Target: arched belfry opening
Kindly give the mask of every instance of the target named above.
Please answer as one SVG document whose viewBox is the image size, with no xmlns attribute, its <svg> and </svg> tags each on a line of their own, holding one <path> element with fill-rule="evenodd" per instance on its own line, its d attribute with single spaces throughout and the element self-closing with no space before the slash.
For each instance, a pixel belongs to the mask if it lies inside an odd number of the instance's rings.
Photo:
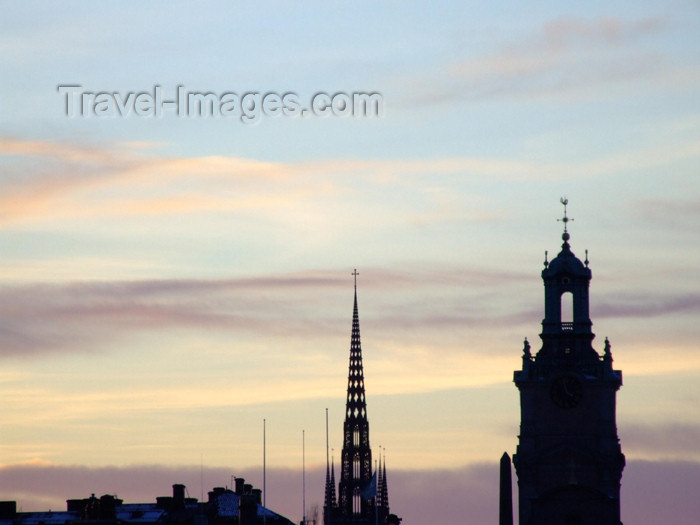
<svg viewBox="0 0 700 525">
<path fill-rule="evenodd" d="M 574 314 L 574 299 L 573 292 L 569 291 L 566 291 L 561 294 L 560 303 L 560 316 L 563 330 L 569 329 L 573 330 Z"/>
</svg>

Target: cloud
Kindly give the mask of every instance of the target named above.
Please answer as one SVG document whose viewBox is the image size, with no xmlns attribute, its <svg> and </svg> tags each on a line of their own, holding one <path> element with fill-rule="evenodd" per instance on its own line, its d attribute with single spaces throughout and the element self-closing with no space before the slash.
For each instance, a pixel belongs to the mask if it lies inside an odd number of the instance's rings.
<svg viewBox="0 0 700 525">
<path fill-rule="evenodd" d="M 158 280 L 134 282 L 111 282 L 51 284 L 37 284 L 6 286 L 0 294 L 1 327 L 0 336 L 3 355 L 30 355 L 59 351 L 78 351 L 103 347 L 102 342 L 112 345 L 126 337 L 142 331 L 178 330 L 195 328 L 267 333 L 284 333 L 297 332 L 295 321 L 299 317 L 294 312 L 294 295 L 288 298 L 278 297 L 274 300 L 256 295 L 265 291 L 288 291 L 290 287 L 312 289 L 319 286 L 338 285 L 326 276 L 310 276 L 274 277 L 267 279 L 175 280 Z"/>
<path fill-rule="evenodd" d="M 531 170 L 526 164 L 493 159 L 463 158 L 423 160 L 368 160 L 340 159 L 283 163 L 224 156 L 212 156 L 187 158 L 154 154 L 142 144 L 123 143 L 98 146 L 47 141 L 37 141 L 6 137 L 0 141 L 0 153 L 6 155 L 6 169 L 0 201 L 0 218 L 5 224 L 83 218 L 169 216 L 185 214 L 221 212 L 265 213 L 268 220 L 280 220 L 290 225 L 301 213 L 307 223 L 313 211 L 325 224 L 342 203 L 337 201 L 342 196 L 356 193 L 355 181 L 360 178 L 380 189 L 398 180 L 410 189 L 409 178 L 426 175 L 490 175 L 494 173 L 511 176 Z M 417 186 L 412 189 L 418 199 L 423 189 Z M 477 213 L 471 219 L 482 220 Z"/>
<path fill-rule="evenodd" d="M 262 486 L 261 469 L 239 471 L 205 467 L 203 473 L 206 486 L 200 489 L 200 467 L 166 467 L 158 466 L 104 467 L 91 468 L 75 466 L 27 465 L 18 464 L 1 467 L 0 487 L 5 498 L 17 498 L 24 510 L 47 510 L 47 503 L 55 510 L 65 508 L 65 499 L 89 497 L 92 492 L 99 496 L 104 493 L 116 494 L 128 503 L 155 501 L 155 496 L 170 495 L 172 483 L 185 483 L 191 496 L 199 498 L 203 489 L 206 500 L 206 492 L 215 486 L 230 486 L 231 476 L 243 477 L 258 487 Z M 418 471 L 388 469 L 387 475 L 391 509 L 404 519 L 403 523 L 416 525 L 428 523 L 464 523 L 467 516 L 469 523 L 476 525 L 492 523 L 497 519 L 498 489 L 498 467 L 495 463 L 465 467 L 452 470 Z M 270 508 L 298 522 L 300 511 L 301 494 L 299 490 L 302 475 L 299 470 L 270 468 L 267 473 L 268 501 Z M 309 515 L 316 506 L 322 514 L 325 468 L 314 467 L 306 469 L 307 501 Z"/>
<path fill-rule="evenodd" d="M 30 357 L 50 352 L 87 352 L 101 348 L 110 348 L 139 333 L 171 331 L 190 331 L 252 334 L 262 337 L 290 336 L 316 338 L 337 335 L 337 325 L 348 319 L 348 274 L 329 270 L 311 270 L 303 272 L 223 279 L 156 279 L 152 280 L 6 284 L 0 292 L 0 355 Z M 368 318 L 376 331 L 389 334 L 397 330 L 474 326 L 485 323 L 499 325 L 515 318 L 500 318 L 500 308 L 493 303 L 494 285 L 505 292 L 505 287 L 527 281 L 522 274 L 444 266 L 427 271 L 421 269 L 397 271 L 375 268 L 363 272 L 364 285 L 371 294 L 382 294 L 373 300 Z M 455 298 L 456 289 L 469 294 L 488 292 L 478 309 L 465 306 L 469 302 L 463 297 Z M 428 296 L 443 295 L 441 301 L 406 299 L 404 290 L 421 290 Z M 444 292 L 464 306 L 453 308 Z M 516 318 L 525 320 L 527 316 L 516 314 Z M 394 290 L 394 294 L 383 294 L 387 290 Z"/>
<path fill-rule="evenodd" d="M 463 100 L 474 101 L 483 99 L 522 98 L 530 99 L 563 95 L 588 98 L 597 94 L 610 97 L 610 85 L 645 79 L 655 81 L 658 77 L 684 79 L 692 68 L 672 64 L 670 59 L 661 52 L 648 51 L 643 43 L 664 33 L 669 24 L 663 16 L 638 19 L 561 17 L 546 22 L 535 32 L 488 55 L 452 62 L 426 81 L 422 78 L 412 80 L 409 85 L 418 86 L 418 91 L 403 103 L 413 107 L 417 104 L 432 104 Z"/>
<path fill-rule="evenodd" d="M 634 210 L 637 215 L 645 219 L 648 223 L 656 225 L 661 224 L 665 226 L 695 231 L 697 228 L 697 223 L 700 218 L 700 195 L 693 195 L 693 188 L 690 186 L 684 189 L 687 191 L 685 198 L 673 199 L 667 199 L 651 198 L 642 200 L 634 203 Z"/>
<path fill-rule="evenodd" d="M 700 294 L 686 293 L 626 293 L 601 294 L 596 300 L 596 316 L 602 318 L 652 318 L 675 314 L 692 314 L 700 310 Z"/>
<path fill-rule="evenodd" d="M 145 465 L 118 467 L 89 467 L 42 464 L 9 464 L 0 468 L 0 490 L 6 499 L 16 499 L 23 510 L 63 510 L 66 499 L 87 497 L 91 494 L 116 494 L 128 503 L 153 502 L 157 496 L 170 495 L 172 483 L 186 484 L 190 496 L 199 498 L 215 486 L 231 486 L 231 476 L 243 477 L 257 487 L 262 487 L 262 468 L 243 470 L 194 466 L 172 467 Z M 391 510 L 402 517 L 406 525 L 421 525 L 426 523 L 488 525 L 498 522 L 498 462 L 493 462 L 438 470 L 395 470 L 388 464 L 387 475 Z M 662 523 L 692 524 L 700 511 L 700 502 L 696 496 L 696 487 L 700 485 L 700 462 L 628 461 L 622 480 L 622 518 L 624 522 L 639 525 L 655 525 Z M 283 469 L 267 468 L 267 501 L 270 508 L 298 522 L 301 518 L 301 469 Z M 308 518 L 315 506 L 322 512 L 325 468 L 307 467 L 306 476 Z M 514 512 L 517 516 L 517 478 L 513 472 Z"/>
<path fill-rule="evenodd" d="M 97 146 L 77 143 L 25 140 L 12 137 L 0 139 L 0 153 L 8 156 L 6 175 L 3 180 L 3 195 L 0 201 L 1 217 L 4 222 L 47 220 L 58 218 L 186 212 L 201 210 L 235 209 L 245 207 L 277 204 L 268 182 L 291 176 L 282 166 L 273 163 L 241 158 L 214 156 L 189 159 L 154 155 L 145 150 L 143 144 L 125 144 Z M 231 189 L 244 189 L 252 183 L 260 186 L 257 193 L 244 193 L 234 199 L 225 197 Z M 190 179 L 190 184 L 182 188 L 172 183 Z M 209 191 L 213 177 L 217 183 L 215 191 Z M 267 193 L 260 192 L 261 188 L 267 188 Z M 192 180 L 197 182 L 193 190 Z"/>
<path fill-rule="evenodd" d="M 32 357 L 48 353 L 99 351 L 116 347 L 129 339 L 151 333 L 191 333 L 209 339 L 233 333 L 263 339 L 291 336 L 314 339 L 337 336 L 348 317 L 348 275 L 328 268 L 307 271 L 218 279 L 159 279 L 6 284 L 0 291 L 0 356 Z M 385 341 L 387 348 L 402 340 L 407 346 L 440 347 L 449 354 L 452 342 L 457 349 L 467 330 L 527 327 L 541 320 L 541 304 L 527 301 L 527 294 L 513 301 L 514 290 L 523 290 L 532 277 L 522 273 L 444 265 L 425 269 L 417 267 L 400 270 L 372 267 L 362 272 L 365 294 L 362 299 L 364 324 L 371 329 L 375 342 Z M 625 293 L 611 292 L 596 295 L 595 319 L 652 318 L 682 314 L 693 314 L 700 310 L 700 296 L 686 293 Z"/>
<path fill-rule="evenodd" d="M 159 218 L 200 216 L 211 223 L 224 217 L 235 218 L 237 224 L 260 230 L 266 225 L 305 225 L 303 229 L 297 228 L 297 237 L 301 239 L 314 234 L 307 242 L 323 242 L 340 234 L 361 186 L 365 213 L 354 217 L 356 227 L 387 228 L 408 223 L 420 228 L 436 224 L 496 223 L 504 216 L 492 201 L 472 191 L 469 182 L 480 183 L 486 178 L 498 183 L 539 180 L 554 181 L 562 174 L 582 178 L 654 167 L 676 161 L 696 158 L 700 150 L 696 140 L 680 140 L 671 145 L 657 145 L 592 159 L 582 163 L 537 163 L 530 160 L 481 157 L 444 157 L 425 159 L 321 159 L 298 162 L 273 162 L 229 156 L 181 157 L 158 154 L 152 151 L 150 143 L 123 143 L 100 145 L 34 140 L 6 137 L 0 140 L 0 153 L 5 155 L 0 201 L 0 223 L 9 226 L 30 224 L 37 229 L 74 229 L 85 224 L 110 225 L 124 232 L 124 224 L 114 226 L 117 221 L 130 220 L 130 224 L 140 219 L 139 232 L 148 225 L 164 234 Z M 386 206 L 387 195 L 399 189 L 401 199 L 392 198 L 393 206 Z"/>
<path fill-rule="evenodd" d="M 700 511 L 700 501 L 697 497 L 697 488 L 700 484 L 700 463 L 688 461 L 628 461 L 622 480 L 622 522 L 638 525 L 652 525 L 662 523 L 669 523 L 689 525 L 696 522 Z"/>
<path fill-rule="evenodd" d="M 649 425 L 643 424 L 626 423 L 621 429 L 621 438 L 624 445 L 624 452 L 635 457 L 649 457 L 700 461 L 700 452 L 697 447 L 700 442 L 700 425 L 687 423 L 674 423 Z"/>
</svg>

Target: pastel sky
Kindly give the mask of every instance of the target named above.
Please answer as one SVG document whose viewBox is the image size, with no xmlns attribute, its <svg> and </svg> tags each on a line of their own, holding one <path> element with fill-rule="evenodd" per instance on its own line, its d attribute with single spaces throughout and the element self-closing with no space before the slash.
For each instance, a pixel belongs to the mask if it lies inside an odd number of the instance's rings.
<svg viewBox="0 0 700 525">
<path fill-rule="evenodd" d="M 0 499 L 15 499 L 24 510 L 62 509 L 65 499 L 115 492 L 129 501 L 150 501 L 184 481 L 193 497 L 242 474 L 262 487 L 263 418 L 267 427 L 268 504 L 294 520 L 301 520 L 302 430 L 305 434 L 308 506 L 322 505 L 325 458 L 325 409 L 329 408 L 331 448 L 341 448 L 355 268 L 359 269 L 358 292 L 371 444 L 386 449 L 392 510 L 404 518 L 404 524 L 497 522 L 497 459 L 516 448 L 519 419 L 518 393 L 512 381 L 526 336 L 536 349 L 544 307 L 540 273 L 546 252 L 555 257 L 561 243 L 561 196 L 568 196 L 572 250 L 592 267 L 591 310 L 598 351 L 607 335 L 625 383 L 618 395 L 618 428 L 628 465 L 623 476 L 622 521 L 639 525 L 696 523 L 700 466 L 700 4 L 691 1 L 561 2 L 277 1 L 252 2 L 0 2 Z M 161 86 L 167 98 L 178 91 L 296 93 L 304 106 L 317 93 L 379 92 L 384 100 L 382 117 L 263 117 L 253 125 L 228 117 L 67 117 L 59 85 L 80 85 L 86 92 L 139 93 Z"/>
</svg>

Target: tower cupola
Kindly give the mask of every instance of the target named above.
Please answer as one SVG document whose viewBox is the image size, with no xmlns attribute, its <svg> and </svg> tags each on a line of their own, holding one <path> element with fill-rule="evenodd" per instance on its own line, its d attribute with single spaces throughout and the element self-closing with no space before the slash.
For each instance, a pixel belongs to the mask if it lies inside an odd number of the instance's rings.
<svg viewBox="0 0 700 525">
<path fill-rule="evenodd" d="M 561 251 L 553 260 L 549 261 L 545 252 L 544 268 L 541 274 L 545 290 L 544 315 L 542 330 L 543 347 L 540 353 L 544 355 L 553 354 L 562 354 L 562 356 L 593 357 L 597 356 L 591 346 L 591 342 L 594 337 L 589 310 L 589 287 L 592 275 L 586 250 L 586 259 L 583 263 L 573 252 L 569 243 L 571 237 L 568 231 L 568 223 L 573 220 L 567 216 L 567 199 L 562 197 L 561 202 L 564 207 L 564 216 L 560 221 L 564 223 Z M 562 342 L 564 347 L 558 348 Z"/>
<path fill-rule="evenodd" d="M 566 332 L 585 333 L 590 334 L 592 325 L 589 314 L 589 306 L 588 291 L 592 274 L 588 266 L 587 255 L 585 264 L 571 251 L 569 243 L 570 236 L 567 226 L 568 222 L 572 220 L 567 215 L 566 207 L 568 203 L 567 198 L 562 198 L 561 202 L 564 206 L 564 216 L 561 220 L 564 224 L 564 231 L 562 235 L 563 244 L 559 253 L 551 262 L 545 260 L 545 267 L 542 272 L 545 289 L 545 317 L 543 321 L 543 334 Z"/>
</svg>

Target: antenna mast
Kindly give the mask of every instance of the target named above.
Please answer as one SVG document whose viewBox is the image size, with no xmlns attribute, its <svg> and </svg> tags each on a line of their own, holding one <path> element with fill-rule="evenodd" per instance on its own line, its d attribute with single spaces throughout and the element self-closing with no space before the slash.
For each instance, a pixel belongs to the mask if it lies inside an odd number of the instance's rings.
<svg viewBox="0 0 700 525">
<path fill-rule="evenodd" d="M 266 505 L 266 419 L 263 419 L 263 521 L 264 525 L 266 525 L 267 508 Z"/>
<path fill-rule="evenodd" d="M 303 507 L 303 519 L 302 524 L 307 525 L 306 514 L 306 504 L 305 481 L 305 430 L 302 430 L 302 462 L 303 468 L 302 473 L 303 473 L 302 477 L 303 497 L 302 503 Z"/>
</svg>

